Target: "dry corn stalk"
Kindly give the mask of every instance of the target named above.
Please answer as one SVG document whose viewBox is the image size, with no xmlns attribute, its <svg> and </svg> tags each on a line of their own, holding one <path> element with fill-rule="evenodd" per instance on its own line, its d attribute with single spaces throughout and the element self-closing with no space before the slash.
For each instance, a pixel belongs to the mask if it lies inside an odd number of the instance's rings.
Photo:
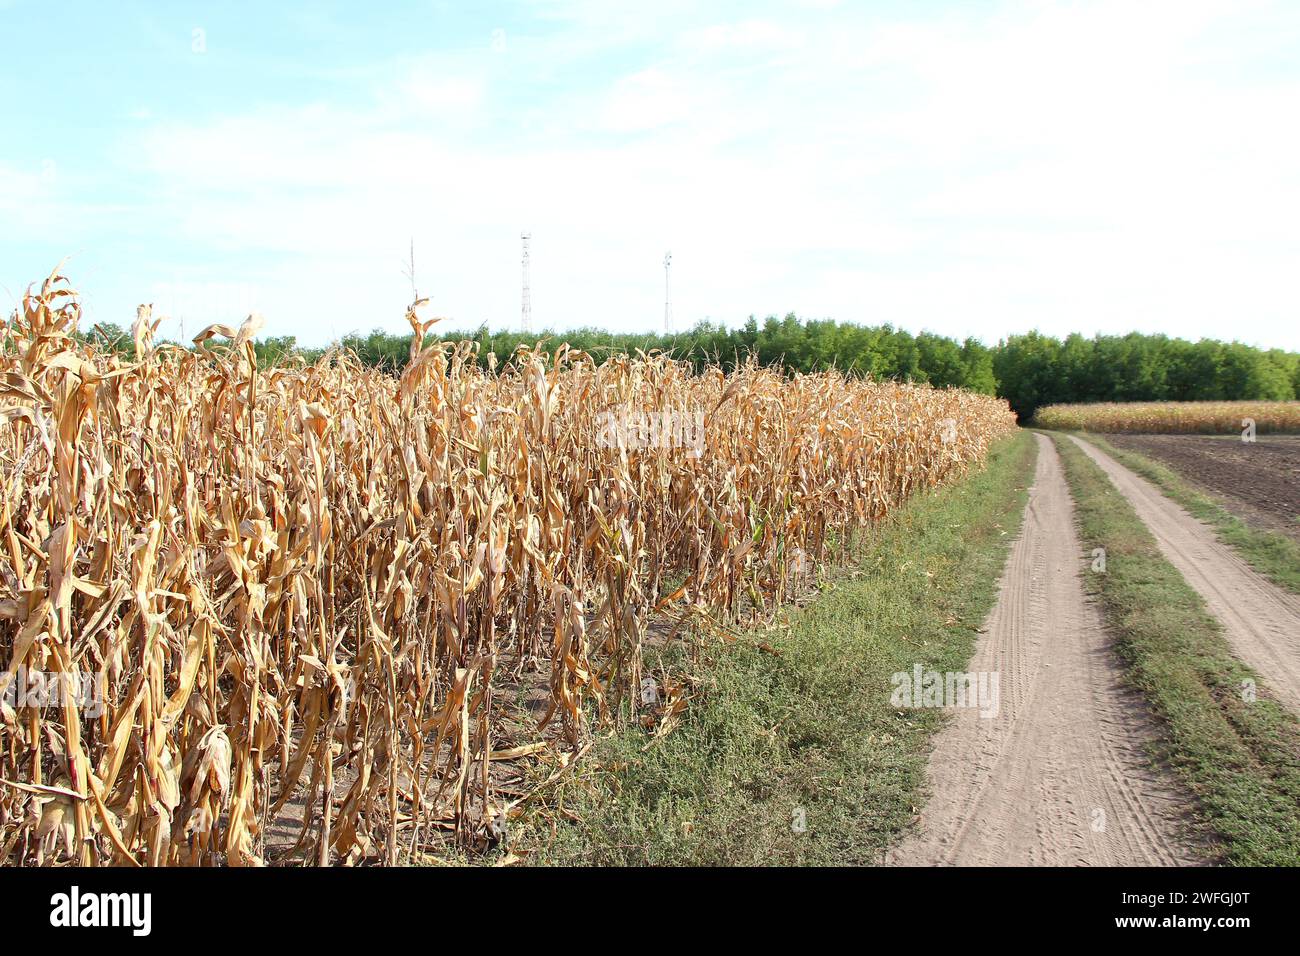
<svg viewBox="0 0 1300 956">
<path fill-rule="evenodd" d="M 25 673 L 91 674 L 103 710 L 39 705 L 22 696 L 0 706 L 0 861 L 143 865 L 411 859 L 442 831 L 473 841 L 498 832 L 508 813 L 491 771 L 493 759 L 551 753 L 563 768 L 589 743 L 590 723 L 643 718 L 641 648 L 651 616 L 668 606 L 722 618 L 783 601 L 816 564 L 913 493 L 965 472 L 1014 421 L 1005 403 L 985 396 L 822 374 L 790 377 L 753 365 L 698 374 L 662 355 L 619 356 L 599 365 L 583 353 L 522 351 L 501 371 L 480 368 L 473 343 L 427 346 L 413 311 L 412 360 L 399 379 L 363 366 L 347 353 L 259 371 L 250 342 L 258 321 L 200 332 L 193 350 L 152 343 L 156 324 L 143 306 L 135 326 L 136 360 L 93 351 L 73 338 L 80 307 L 65 279 L 53 273 L 5 329 L 0 434 L 5 485 L 0 514 L 0 685 Z M 706 415 L 698 447 L 601 435 L 610 422 L 669 412 Z M 543 698 L 528 742 L 502 739 L 518 688 L 533 686 Z"/>
</svg>

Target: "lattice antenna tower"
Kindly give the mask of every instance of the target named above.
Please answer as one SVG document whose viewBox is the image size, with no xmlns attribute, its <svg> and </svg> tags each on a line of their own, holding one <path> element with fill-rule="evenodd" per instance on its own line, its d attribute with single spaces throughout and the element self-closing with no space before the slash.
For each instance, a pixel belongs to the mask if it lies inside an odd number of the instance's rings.
<svg viewBox="0 0 1300 956">
<path fill-rule="evenodd" d="M 671 252 L 666 252 L 664 257 L 665 285 L 664 330 L 665 334 L 671 334 L 673 330 L 672 310 L 671 306 L 670 285 L 670 276 L 671 256 Z"/>
<path fill-rule="evenodd" d="M 526 232 L 521 234 L 522 246 L 522 298 L 521 329 L 526 334 L 532 332 L 530 280 L 530 244 L 531 234 Z"/>
</svg>

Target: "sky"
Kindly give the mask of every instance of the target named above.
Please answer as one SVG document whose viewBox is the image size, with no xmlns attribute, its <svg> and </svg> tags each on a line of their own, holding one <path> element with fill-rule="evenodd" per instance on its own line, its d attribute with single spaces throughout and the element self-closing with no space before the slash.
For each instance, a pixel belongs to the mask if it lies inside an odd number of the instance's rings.
<svg viewBox="0 0 1300 956">
<path fill-rule="evenodd" d="M 1300 2 L 841 2 L 553 0 L 461 3 L 60 3 L 0 0 L 0 305 L 7 311 L 59 262 L 84 298 L 85 321 L 131 325 L 137 303 L 152 302 L 168 338 L 260 311 L 265 335 L 291 335 L 311 346 L 374 328 L 406 333 L 407 257 L 413 242 L 416 286 L 446 329 L 517 328 L 521 319 L 520 232 L 530 231 L 533 327 L 655 331 L 664 326 L 664 252 L 672 251 L 672 313 L 676 327 L 789 313 L 996 341 L 1013 332 L 1162 333 L 1300 350 Z"/>
</svg>

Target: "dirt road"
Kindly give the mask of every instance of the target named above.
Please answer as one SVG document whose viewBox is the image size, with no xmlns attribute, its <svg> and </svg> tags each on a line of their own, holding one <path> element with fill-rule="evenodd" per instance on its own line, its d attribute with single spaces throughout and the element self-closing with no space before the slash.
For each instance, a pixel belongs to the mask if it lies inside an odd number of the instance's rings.
<svg viewBox="0 0 1300 956">
<path fill-rule="evenodd" d="M 1294 712 L 1300 715 L 1300 596 L 1285 591 L 1258 574 L 1230 548 L 1219 541 L 1215 533 L 1155 487 L 1088 442 L 1075 438 L 1076 443 L 1098 464 L 1148 525 L 1166 558 L 1201 595 L 1210 610 L 1224 626 L 1227 638 L 1237 656 L 1260 673 L 1266 685 Z"/>
<path fill-rule="evenodd" d="M 1073 507 L 1054 445 L 1039 435 L 1039 458 L 1022 531 L 1014 544 L 1000 584 L 999 597 L 969 666 L 972 671 L 999 674 L 1000 706 L 996 716 L 981 716 L 979 708 L 954 708 L 954 719 L 939 733 L 929 766 L 932 799 L 923 811 L 920 830 L 888 855 L 894 865 L 1167 865 L 1196 863 L 1196 855 L 1180 836 L 1178 820 L 1184 810 L 1168 783 L 1152 769 L 1142 747 L 1153 728 L 1137 697 L 1120 685 L 1120 672 L 1097 610 L 1083 594 L 1081 546 L 1073 524 Z"/>
</svg>

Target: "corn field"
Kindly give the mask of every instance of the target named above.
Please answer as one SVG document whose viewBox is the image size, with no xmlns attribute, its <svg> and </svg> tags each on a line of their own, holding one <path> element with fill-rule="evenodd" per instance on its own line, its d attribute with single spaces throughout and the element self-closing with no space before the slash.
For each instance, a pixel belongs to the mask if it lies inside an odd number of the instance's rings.
<svg viewBox="0 0 1300 956">
<path fill-rule="evenodd" d="M 1158 434 L 1189 433 L 1238 435 L 1245 428 L 1247 419 L 1254 423 L 1257 432 L 1300 432 L 1300 402 L 1244 401 L 1150 402 L 1047 405 L 1037 412 L 1033 423 L 1043 428 L 1118 433 L 1151 433 Z"/>
<path fill-rule="evenodd" d="M 66 279 L 56 273 L 27 295 L 0 340 L 0 450 L 5 486 L 0 523 L 0 860 L 8 864 L 175 865 L 415 862 L 447 845 L 479 849 L 497 839 L 539 785 L 569 768 L 599 730 L 631 721 L 661 733 L 687 703 L 671 686 L 650 700 L 642 693 L 645 641 L 657 621 L 678 641 L 769 611 L 807 585 L 813 567 L 843 555 L 846 542 L 916 492 L 965 473 L 1015 421 L 1003 400 L 824 373 L 791 377 L 754 365 L 700 374 L 662 354 L 595 360 L 563 348 L 554 358 L 524 348 L 502 368 L 480 366 L 473 343 L 424 345 L 429 325 L 411 311 L 411 361 L 399 378 L 363 366 L 346 352 L 258 370 L 251 343 L 258 323 L 204 329 L 191 349 L 153 341 L 158 325 L 142 305 L 134 327 L 135 358 L 94 351 L 73 338 L 81 307 Z M 704 415 L 700 447 L 600 434 L 616 418 L 669 411 Z M 31 699 L 32 674 L 75 693 L 79 706 Z"/>
</svg>

